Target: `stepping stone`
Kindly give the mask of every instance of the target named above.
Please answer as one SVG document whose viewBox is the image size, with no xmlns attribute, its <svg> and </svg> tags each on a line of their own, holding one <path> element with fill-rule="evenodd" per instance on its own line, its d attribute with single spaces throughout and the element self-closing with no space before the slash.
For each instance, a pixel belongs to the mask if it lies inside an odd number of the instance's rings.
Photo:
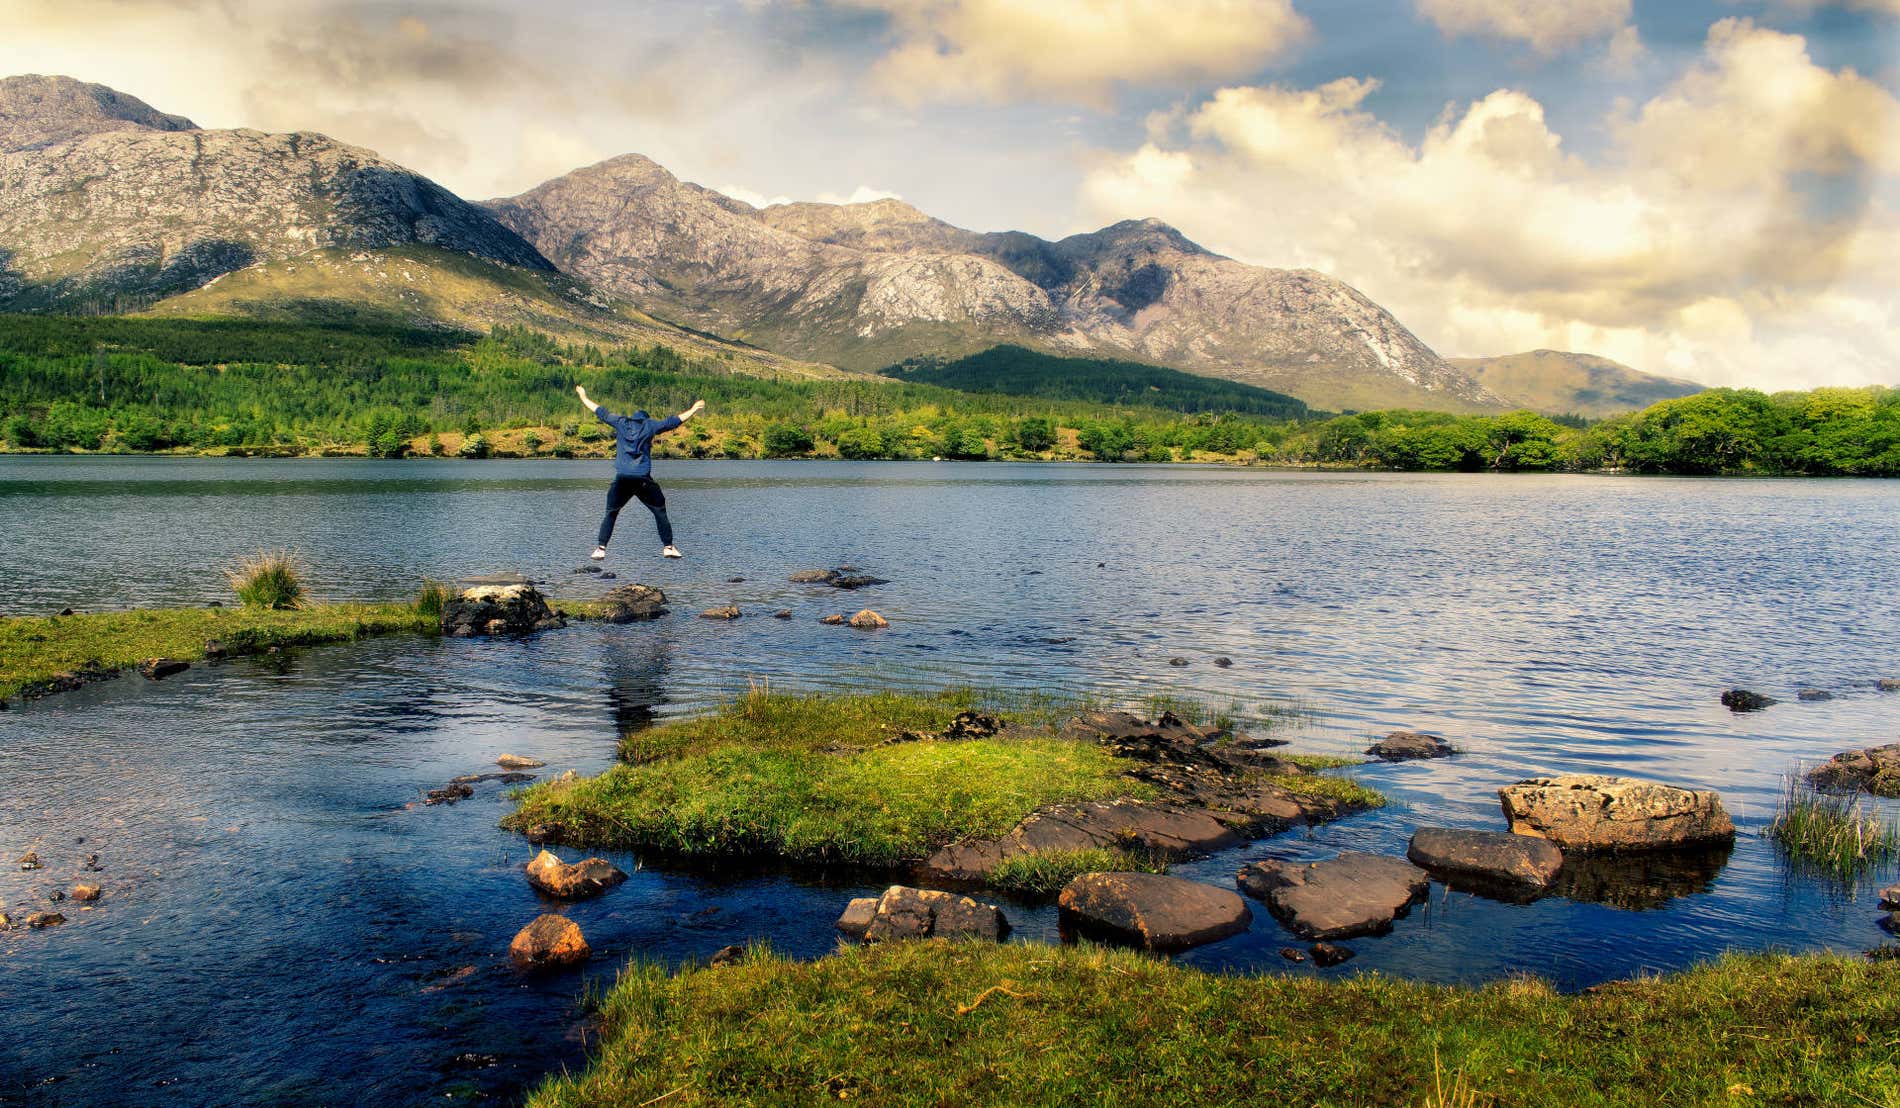
<svg viewBox="0 0 1900 1108">
<path fill-rule="evenodd" d="M 601 857 L 591 857 L 571 865 L 563 862 L 550 851 L 544 850 L 526 865 L 526 875 L 530 884 L 540 892 L 561 899 L 579 899 L 597 895 L 626 880 L 628 875 Z"/>
<path fill-rule="evenodd" d="M 1216 941 L 1246 930 L 1253 916 L 1240 896 L 1228 890 L 1176 877 L 1155 874 L 1112 872 L 1080 874 L 1065 887 L 1057 901 L 1065 918 L 1085 929 L 1098 931 L 1154 949 L 1179 949 Z"/>
<path fill-rule="evenodd" d="M 836 924 L 839 931 L 873 942 L 909 939 L 969 937 L 998 942 L 1010 928 L 1000 908 L 954 893 L 893 885 L 877 898 L 857 898 L 852 900 Z"/>
<path fill-rule="evenodd" d="M 1295 933 L 1310 939 L 1327 939 L 1388 933 L 1394 919 L 1408 912 L 1410 905 L 1429 894 L 1429 875 L 1423 870 L 1399 859 L 1357 852 L 1344 852 L 1334 859 L 1304 864 L 1274 860 L 1253 863 L 1240 869 L 1237 881 L 1244 892 L 1265 902 L 1275 917 Z"/>
<path fill-rule="evenodd" d="M 1410 731 L 1393 731 L 1381 740 L 1368 747 L 1366 753 L 1388 762 L 1446 757 L 1456 752 L 1443 738 L 1432 734 Z"/>
<path fill-rule="evenodd" d="M 578 925 L 560 915 L 543 914 L 522 929 L 511 942 L 510 955 L 515 964 L 525 969 L 549 969 L 578 964 L 590 957 L 591 951 Z"/>
<path fill-rule="evenodd" d="M 1415 830 L 1406 853 L 1410 861 L 1442 877 L 1447 875 L 1543 889 L 1549 887 L 1564 864 L 1563 852 L 1547 840 L 1512 833 L 1426 827 Z"/>
</svg>

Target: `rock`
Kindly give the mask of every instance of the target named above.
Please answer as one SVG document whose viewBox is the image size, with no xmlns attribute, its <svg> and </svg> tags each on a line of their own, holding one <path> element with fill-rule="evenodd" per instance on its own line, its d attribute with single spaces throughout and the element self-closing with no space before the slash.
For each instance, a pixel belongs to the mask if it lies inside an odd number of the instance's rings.
<svg viewBox="0 0 1900 1108">
<path fill-rule="evenodd" d="M 1583 774 L 1530 779 L 1499 790 L 1501 803 L 1512 833 L 1547 838 L 1566 851 L 1654 850 L 1733 842 L 1736 830 L 1717 793 L 1709 790 L 1690 790 L 1636 778 Z"/>
<path fill-rule="evenodd" d="M 1803 688 L 1797 691 L 1797 700 L 1810 702 L 1827 701 L 1834 699 L 1834 695 L 1830 692 L 1816 688 Z"/>
<path fill-rule="evenodd" d="M 864 630 L 885 628 L 889 626 L 889 622 L 877 612 L 869 609 L 858 611 L 849 621 L 850 626 Z"/>
<path fill-rule="evenodd" d="M 1875 683 L 1875 687 L 1879 690 L 1885 692 L 1891 692 L 1900 691 L 1900 678 L 1880 678 Z"/>
<path fill-rule="evenodd" d="M 1546 888 L 1554 881 L 1564 862 L 1562 851 L 1547 840 L 1509 833 L 1424 827 L 1416 829 L 1408 845 L 1407 858 L 1442 879 L 1474 879 L 1478 881 Z"/>
<path fill-rule="evenodd" d="M 558 825 L 547 823 L 535 823 L 524 830 L 523 835 L 530 843 L 538 845 L 558 842 L 560 837 L 560 829 Z"/>
<path fill-rule="evenodd" d="M 1327 939 L 1387 933 L 1394 919 L 1407 913 L 1411 904 L 1424 898 L 1429 892 L 1429 877 L 1425 871 L 1400 859 L 1357 852 L 1343 852 L 1334 859 L 1305 864 L 1268 860 L 1250 864 L 1240 869 L 1237 881 L 1244 892 L 1266 903 L 1276 918 L 1301 937 Z"/>
<path fill-rule="evenodd" d="M 1219 656 L 1212 660 L 1213 665 L 1219 668 L 1229 668 L 1234 664 L 1231 658 L 1224 656 Z"/>
<path fill-rule="evenodd" d="M 505 752 L 496 759 L 495 764 L 507 769 L 524 769 L 545 767 L 546 762 L 532 758 Z"/>
<path fill-rule="evenodd" d="M 55 889 L 46 894 L 49 901 L 56 903 L 63 901 L 67 898 L 64 891 Z"/>
<path fill-rule="evenodd" d="M 69 617 L 75 615 L 75 611 L 71 607 L 67 607 L 60 610 L 56 615 L 63 617 Z"/>
<path fill-rule="evenodd" d="M 773 613 L 773 618 L 777 619 L 786 620 L 793 618 L 793 614 L 792 610 L 787 608 L 778 610 Z"/>
<path fill-rule="evenodd" d="M 1326 942 L 1320 942 L 1312 945 L 1310 949 L 1315 964 L 1324 967 L 1331 967 L 1342 963 L 1354 957 L 1357 953 L 1351 948 L 1343 945 Z"/>
<path fill-rule="evenodd" d="M 1830 791 L 1863 791 L 1877 796 L 1900 797 L 1900 742 L 1882 746 L 1841 753 L 1809 772 L 1806 778 L 1815 788 Z"/>
<path fill-rule="evenodd" d="M 101 893 L 100 886 L 88 884 L 77 884 L 74 888 L 72 896 L 75 901 L 88 902 L 99 900 Z"/>
<path fill-rule="evenodd" d="M 831 587 L 843 590 L 854 590 L 866 587 L 889 583 L 886 579 L 860 574 L 836 576 L 827 582 Z"/>
<path fill-rule="evenodd" d="M 835 569 L 814 569 L 795 572 L 789 576 L 789 582 L 804 584 L 827 584 L 841 575 Z"/>
<path fill-rule="evenodd" d="M 1280 948 L 1279 953 L 1282 958 L 1288 961 L 1299 963 L 1307 960 L 1307 954 L 1295 947 L 1288 946 Z"/>
<path fill-rule="evenodd" d="M 34 871 L 42 868 L 42 864 L 36 852 L 29 850 L 20 857 L 18 861 L 19 866 L 22 871 Z"/>
<path fill-rule="evenodd" d="M 64 923 L 67 919 L 62 913 L 55 911 L 30 913 L 23 921 L 28 928 L 36 930 Z"/>
<path fill-rule="evenodd" d="M 727 578 L 727 583 L 743 583 L 747 580 L 742 576 L 735 576 Z"/>
<path fill-rule="evenodd" d="M 841 614 L 833 614 L 825 616 L 820 619 L 821 624 L 834 626 L 846 623 L 846 617 Z"/>
<path fill-rule="evenodd" d="M 1008 924 L 1000 908 L 955 893 L 893 885 L 878 898 L 859 898 L 852 900 L 836 924 L 839 930 L 872 942 L 928 938 L 975 938 L 998 942 L 1008 931 Z"/>
<path fill-rule="evenodd" d="M 440 630 L 445 635 L 460 637 L 511 635 L 520 636 L 564 626 L 566 622 L 550 609 L 544 597 L 529 583 L 483 584 L 467 588 L 444 604 L 440 618 Z"/>
<path fill-rule="evenodd" d="M 586 565 L 574 569 L 572 573 L 577 575 L 586 574 L 598 574 L 602 572 L 601 566 L 593 565 Z"/>
<path fill-rule="evenodd" d="M 728 945 L 715 952 L 708 960 L 708 967 L 719 967 L 737 964 L 743 960 L 745 953 L 745 948 L 735 945 Z"/>
<path fill-rule="evenodd" d="M 1722 692 L 1720 702 L 1734 712 L 1759 711 L 1777 703 L 1774 698 L 1745 689 L 1735 688 Z"/>
<path fill-rule="evenodd" d="M 85 872 L 99 872 L 102 868 L 99 864 L 99 857 L 97 853 L 89 853 L 81 868 Z"/>
<path fill-rule="evenodd" d="M 563 862 L 551 852 L 544 850 L 526 865 L 526 873 L 529 883 L 540 892 L 560 899 L 578 899 L 597 895 L 626 880 L 627 875 L 603 858 L 591 857 L 570 865 Z"/>
<path fill-rule="evenodd" d="M 1175 667 L 1185 667 L 1189 665 L 1188 659 L 1177 656 L 1169 658 L 1168 665 Z"/>
<path fill-rule="evenodd" d="M 451 782 L 450 784 L 425 792 L 425 805 L 452 804 L 473 795 L 473 789 L 469 783 Z"/>
<path fill-rule="evenodd" d="M 175 659 L 155 657 L 143 660 L 138 665 L 138 672 L 148 680 L 156 681 L 186 670 L 190 668 L 190 662 Z"/>
<path fill-rule="evenodd" d="M 711 620 L 733 620 L 741 618 L 742 614 L 741 609 L 734 604 L 722 607 L 708 609 L 700 613 L 700 618 Z"/>
<path fill-rule="evenodd" d="M 10 930 L 13 925 L 12 918 L 4 912 L 0 912 L 0 931 Z"/>
<path fill-rule="evenodd" d="M 215 600 L 208 602 L 207 607 L 214 609 L 221 609 L 223 606 L 222 601 Z"/>
<path fill-rule="evenodd" d="M 1890 933 L 1900 936 L 1900 910 L 1887 913 L 1879 922 L 1879 926 Z"/>
<path fill-rule="evenodd" d="M 214 662 L 224 660 L 228 655 L 228 651 L 225 645 L 219 639 L 208 639 L 205 644 L 203 650 L 204 658 L 208 661 Z"/>
<path fill-rule="evenodd" d="M 659 618 L 667 613 L 667 597 L 661 589 L 641 584 L 629 584 L 611 589 L 600 598 L 601 612 L 599 618 L 610 623 L 619 624 Z"/>
<path fill-rule="evenodd" d="M 1073 878 L 1059 896 L 1058 903 L 1064 917 L 1086 929 L 1095 930 L 1154 949 L 1179 949 L 1222 939 L 1246 930 L 1253 916 L 1240 896 L 1226 889 L 1171 876 L 1141 873 L 1086 873 Z"/>
<path fill-rule="evenodd" d="M 1382 739 L 1367 748 L 1367 753 L 1387 762 L 1446 757 L 1456 752 L 1443 738 L 1432 734 L 1402 730 L 1390 732 Z"/>
<path fill-rule="evenodd" d="M 591 951 L 578 925 L 562 916 L 544 913 L 521 930 L 510 943 L 510 956 L 517 966 L 528 969 L 556 968 L 580 963 L 590 957 Z"/>
<path fill-rule="evenodd" d="M 598 580 L 604 581 L 613 580 L 617 580 L 617 573 L 610 571 L 606 571 L 599 575 Z"/>
<path fill-rule="evenodd" d="M 1878 906 L 1884 909 L 1900 910 L 1900 883 L 1884 887 L 1878 894 Z"/>
</svg>

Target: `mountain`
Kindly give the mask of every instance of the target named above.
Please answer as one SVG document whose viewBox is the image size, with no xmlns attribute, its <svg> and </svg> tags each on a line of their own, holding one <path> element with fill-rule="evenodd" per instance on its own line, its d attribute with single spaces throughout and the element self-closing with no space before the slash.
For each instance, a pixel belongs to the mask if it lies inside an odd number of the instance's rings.
<svg viewBox="0 0 1900 1108">
<path fill-rule="evenodd" d="M 885 369 L 887 377 L 970 392 L 1041 397 L 1051 399 L 1158 408 L 1188 413 L 1239 412 L 1279 418 L 1306 418 L 1310 413 L 1307 405 L 1293 397 L 1252 386 L 1146 364 L 1107 359 L 1058 357 L 1014 345 L 1001 345 L 952 361 L 924 357 Z"/>
<path fill-rule="evenodd" d="M 1572 413 L 1594 418 L 1640 409 L 1659 401 L 1691 395 L 1706 388 L 1694 382 L 1645 373 L 1597 355 L 1549 350 L 1539 350 L 1518 354 L 1487 358 L 1449 359 L 1451 365 L 1464 371 L 1515 407 L 1523 407 L 1554 414 Z"/>
<path fill-rule="evenodd" d="M 1467 410 L 1499 407 L 1499 399 L 1444 361 L 1363 293 L 1315 271 L 1258 268 L 1211 253 L 1158 220 L 1131 221 L 1053 242 L 1020 232 L 980 233 L 957 228 L 894 199 L 854 205 L 790 204 L 761 209 L 677 178 L 644 156 L 625 155 L 550 181 L 520 196 L 487 202 L 486 208 L 561 267 L 662 317 L 806 358 L 868 371 L 920 355 L 953 358 L 1007 342 L 1059 354 L 1139 360 L 1272 389 L 1327 408 L 1410 406 Z"/>
</svg>

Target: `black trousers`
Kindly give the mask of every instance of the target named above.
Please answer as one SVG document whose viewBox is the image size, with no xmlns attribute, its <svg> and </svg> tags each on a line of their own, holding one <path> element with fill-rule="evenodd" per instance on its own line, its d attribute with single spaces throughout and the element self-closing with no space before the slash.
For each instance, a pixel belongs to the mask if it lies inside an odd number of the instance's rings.
<svg viewBox="0 0 1900 1108">
<path fill-rule="evenodd" d="M 664 495 L 659 485 L 647 476 L 616 475 L 607 492 L 606 511 L 598 532 L 598 545 L 605 547 L 611 539 L 619 512 L 632 499 L 637 498 L 653 513 L 662 545 L 673 545 L 673 531 L 667 514 Z"/>
</svg>

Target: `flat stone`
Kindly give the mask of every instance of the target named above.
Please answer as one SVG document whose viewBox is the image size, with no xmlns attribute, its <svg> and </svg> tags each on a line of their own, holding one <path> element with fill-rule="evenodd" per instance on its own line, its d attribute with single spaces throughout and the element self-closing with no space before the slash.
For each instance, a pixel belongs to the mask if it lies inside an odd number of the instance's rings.
<svg viewBox="0 0 1900 1108">
<path fill-rule="evenodd" d="M 1797 691 L 1797 700 L 1810 702 L 1827 701 L 1834 699 L 1834 695 L 1828 691 L 1816 688 L 1804 688 Z"/>
<path fill-rule="evenodd" d="M 473 789 L 470 784 L 462 782 L 452 782 L 442 787 L 429 790 L 425 793 L 424 805 L 452 804 L 473 795 Z"/>
<path fill-rule="evenodd" d="M 497 758 L 495 764 L 507 769 L 523 769 L 544 767 L 546 762 L 530 757 L 517 755 L 510 753 L 504 753 Z"/>
<path fill-rule="evenodd" d="M 777 619 L 788 620 L 793 618 L 793 613 L 790 608 L 776 610 L 773 614 L 773 618 Z"/>
<path fill-rule="evenodd" d="M 832 569 L 814 569 L 795 572 L 789 576 L 788 580 L 793 583 L 828 583 L 840 576 L 839 571 Z"/>
<path fill-rule="evenodd" d="M 54 911 L 30 913 L 24 921 L 28 928 L 37 930 L 65 923 L 67 918 L 61 913 Z"/>
<path fill-rule="evenodd" d="M 538 917 L 516 935 L 510 945 L 510 956 L 517 966 L 529 969 L 545 969 L 577 964 L 587 959 L 592 953 L 579 926 L 561 915 L 545 914 Z"/>
<path fill-rule="evenodd" d="M 874 942 L 929 938 L 974 938 L 997 942 L 1008 932 L 1008 923 L 999 908 L 955 893 L 894 885 L 869 904 L 869 919 L 859 931 L 857 926 L 864 918 L 866 897 L 853 900 L 837 924 L 838 929 Z"/>
<path fill-rule="evenodd" d="M 1273 915 L 1291 930 L 1305 938 L 1331 939 L 1388 932 L 1394 919 L 1407 913 L 1411 904 L 1425 897 L 1430 890 L 1427 872 L 1400 859 L 1357 852 L 1343 852 L 1334 859 L 1304 864 L 1272 860 L 1253 863 L 1239 870 L 1238 881 L 1242 890 L 1266 903 Z"/>
<path fill-rule="evenodd" d="M 1156 874 L 1111 872 L 1079 874 L 1064 888 L 1057 901 L 1062 912 L 1071 922 L 1155 949 L 1180 949 L 1222 939 L 1246 930 L 1253 916 L 1240 896 L 1228 890 L 1180 878 Z"/>
<path fill-rule="evenodd" d="M 1564 850 L 1601 851 L 1667 849 L 1732 842 L 1736 831 L 1716 791 L 1684 789 L 1638 778 L 1584 774 L 1530 779 L 1498 790 L 1501 803 L 1512 833 L 1547 838 Z"/>
<path fill-rule="evenodd" d="M 1385 761 L 1397 761 L 1446 757 L 1456 752 L 1442 737 L 1426 733 L 1400 730 L 1391 732 L 1382 739 L 1368 747 L 1366 753 Z"/>
<path fill-rule="evenodd" d="M 591 857 L 574 864 L 564 863 L 550 851 L 542 850 L 526 867 L 527 879 L 534 888 L 548 895 L 563 899 L 578 899 L 597 895 L 626 880 L 627 875 L 603 858 Z"/>
<path fill-rule="evenodd" d="M 1547 840 L 1504 832 L 1428 828 L 1416 828 L 1408 846 L 1407 857 L 1412 862 L 1442 877 L 1463 877 L 1542 888 L 1550 886 L 1565 862 L 1561 850 Z"/>
</svg>

